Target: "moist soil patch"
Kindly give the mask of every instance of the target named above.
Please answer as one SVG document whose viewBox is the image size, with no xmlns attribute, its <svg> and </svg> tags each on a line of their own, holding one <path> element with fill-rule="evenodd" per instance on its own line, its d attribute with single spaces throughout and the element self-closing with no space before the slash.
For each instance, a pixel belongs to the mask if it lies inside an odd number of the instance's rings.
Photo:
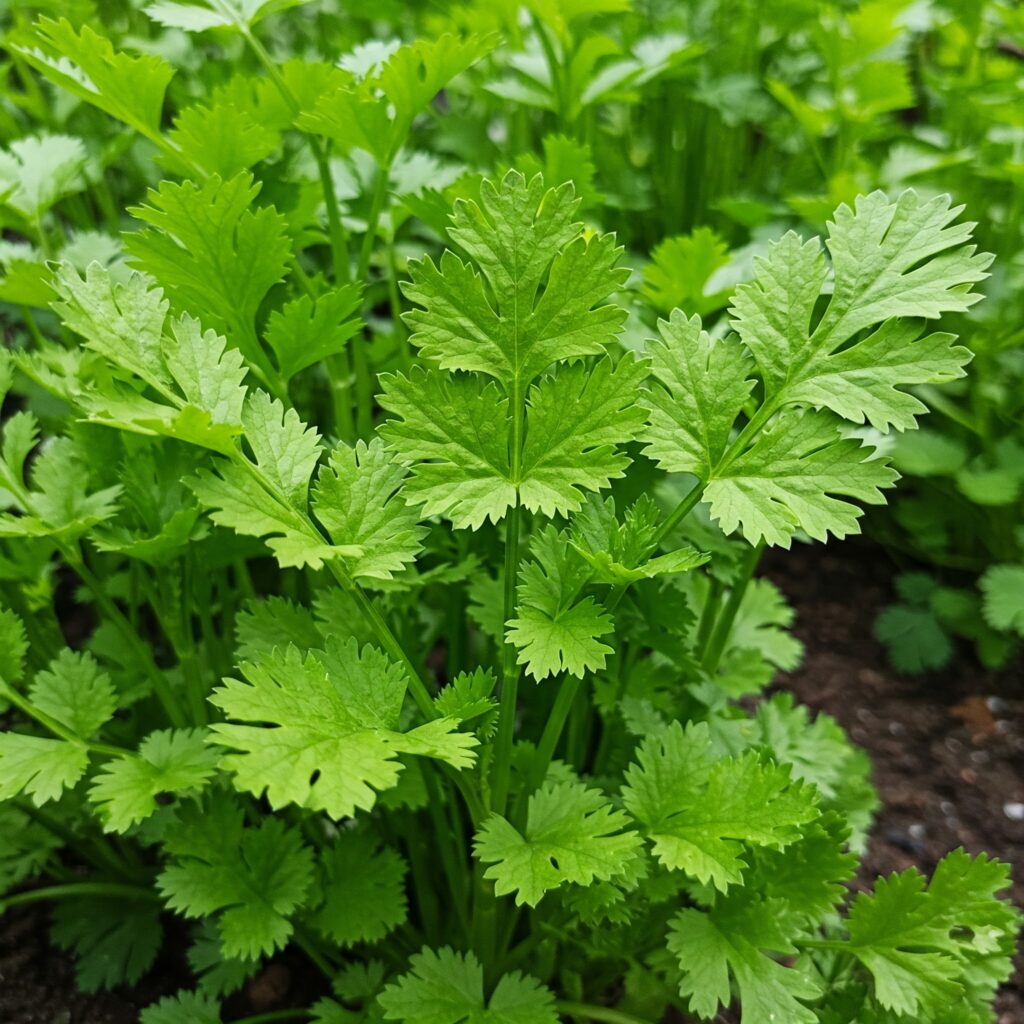
<svg viewBox="0 0 1024 1024">
<path fill-rule="evenodd" d="M 796 607 L 795 631 L 807 648 L 799 670 L 782 675 L 775 686 L 790 690 L 813 710 L 830 713 L 870 755 L 882 804 L 858 882 L 869 886 L 876 876 L 916 866 L 929 875 L 942 855 L 960 846 L 972 853 L 986 851 L 1014 865 L 1013 899 L 1024 906 L 1024 826 L 1018 805 L 1024 804 L 1024 664 L 1019 662 L 997 673 L 981 669 L 966 648 L 949 669 L 917 678 L 894 673 L 871 632 L 876 614 L 891 597 L 892 566 L 878 549 L 861 540 L 767 554 L 761 572 L 773 580 Z M 136 987 L 90 996 L 75 993 L 72 961 L 47 943 L 48 909 L 40 905 L 17 907 L 0 919 L 0 1023 L 5 1024 L 136 1024 L 140 1008 L 190 982 L 183 958 L 166 950 L 154 970 Z M 273 960 L 252 983 L 225 1006 L 227 1018 L 304 1004 L 322 992 L 322 982 L 300 955 L 290 953 Z M 999 1024 L 1024 1023 L 1024 963 L 1019 957 L 1017 974 L 1000 994 L 997 1004 Z"/>
</svg>

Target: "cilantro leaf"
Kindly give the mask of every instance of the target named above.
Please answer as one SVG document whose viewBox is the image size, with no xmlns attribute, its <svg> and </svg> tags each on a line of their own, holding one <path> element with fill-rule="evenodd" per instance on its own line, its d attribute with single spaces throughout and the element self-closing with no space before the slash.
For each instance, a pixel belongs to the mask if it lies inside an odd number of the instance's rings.
<svg viewBox="0 0 1024 1024">
<path fill-rule="evenodd" d="M 459 954 L 446 947 L 436 951 L 425 949 L 410 958 L 410 970 L 384 989 L 378 999 L 386 1019 L 412 1024 L 462 1024 L 471 1020 L 475 1024 L 557 1024 L 558 1018 L 551 992 L 534 979 L 516 972 L 501 976 L 489 999 L 485 999 L 483 969 L 473 953 Z"/>
<path fill-rule="evenodd" d="M 853 955 L 873 977 L 875 997 L 884 1008 L 903 1015 L 934 1013 L 964 997 L 969 965 L 987 963 L 985 990 L 981 999 L 988 1000 L 997 984 L 1008 975 L 1020 915 L 1012 907 L 994 897 L 1009 884 L 1007 867 L 983 855 L 973 858 L 962 851 L 955 851 L 939 862 L 929 886 L 916 868 L 879 880 L 873 894 L 859 893 L 847 917 L 848 941 L 833 945 Z"/>
<path fill-rule="evenodd" d="M 56 849 L 61 846 L 62 840 L 30 818 L 20 809 L 11 805 L 0 806 L 0 891 L 7 892 L 23 881 L 39 873 Z"/>
<path fill-rule="evenodd" d="M 186 1020 L 191 1024 L 221 1024 L 220 1002 L 210 994 L 199 992 L 182 991 L 173 996 L 167 996 L 141 1010 L 140 1024 L 181 1024 Z"/>
<path fill-rule="evenodd" d="M 738 287 L 732 309 L 736 331 L 753 353 L 766 382 L 768 398 L 777 406 L 795 401 L 822 407 L 861 424 L 866 420 L 881 430 L 911 428 L 924 405 L 899 388 L 908 384 L 939 383 L 960 377 L 971 353 L 952 344 L 952 335 L 934 335 L 918 342 L 919 328 L 910 322 L 891 322 L 896 317 L 935 318 L 945 312 L 965 311 L 981 297 L 970 286 L 984 279 L 991 257 L 968 245 L 973 223 L 953 223 L 963 207 L 952 207 L 948 195 L 925 199 L 908 190 L 891 203 L 880 191 L 858 199 L 854 209 L 840 205 L 827 233 L 834 277 L 833 293 L 819 321 L 812 328 L 812 315 L 827 278 L 827 265 L 817 239 L 806 243 L 790 232 L 758 264 L 754 281 Z M 878 328 L 864 339 L 846 344 L 867 328 Z"/>
<path fill-rule="evenodd" d="M 225 181 L 215 174 L 200 185 L 187 181 L 180 184 L 165 181 L 147 194 L 148 204 L 131 209 L 131 213 L 150 227 L 127 235 L 125 245 L 133 265 L 156 278 L 176 306 L 185 311 L 202 311 L 205 325 L 225 334 L 252 365 L 265 375 L 269 364 L 256 335 L 255 316 L 268 290 L 284 277 L 290 250 L 283 217 L 270 206 L 251 209 L 259 190 L 250 173 L 243 172 Z"/>
<path fill-rule="evenodd" d="M 59 87 L 95 106 L 152 139 L 158 138 L 165 92 L 175 70 L 163 58 L 154 54 L 131 55 L 115 52 L 109 39 L 99 35 L 85 24 L 77 31 L 67 19 L 55 20 L 43 17 L 36 23 L 31 41 L 37 45 L 14 44 L 15 48 L 30 65 Z"/>
<path fill-rule="evenodd" d="M 413 333 L 411 339 L 427 359 L 436 360 L 443 369 L 480 371 L 501 381 L 508 394 L 522 394 L 529 383 L 555 361 L 602 354 L 621 327 L 626 313 L 614 305 L 596 306 L 624 283 L 627 271 L 614 267 L 621 251 L 610 234 L 584 240 L 581 225 L 573 219 L 579 206 L 570 183 L 546 191 L 539 175 L 528 181 L 518 172 L 510 170 L 499 184 L 483 182 L 480 203 L 458 201 L 449 235 L 477 263 L 483 276 L 448 250 L 437 265 L 428 257 L 411 265 L 412 281 L 404 287 L 408 298 L 425 308 L 405 314 Z"/>
<path fill-rule="evenodd" d="M 7 800 L 24 792 L 38 806 L 60 797 L 64 789 L 73 787 L 84 774 L 88 766 L 88 751 L 84 744 L 76 744 L 62 740 L 39 737 L 11 732 L 0 732 L 0 800 Z"/>
<path fill-rule="evenodd" d="M 321 468 L 312 491 L 313 514 L 326 529 L 335 544 L 362 548 L 364 554 L 345 560 L 352 577 L 388 580 L 414 561 L 421 548 L 426 531 L 420 524 L 418 512 L 407 505 L 400 493 L 407 472 L 389 456 L 382 441 L 376 437 L 368 444 L 359 440 L 353 448 L 341 443 L 332 452 L 328 463 Z"/>
<path fill-rule="evenodd" d="M 80 897 L 59 902 L 55 905 L 51 935 L 55 944 L 62 949 L 75 951 L 75 986 L 86 993 L 137 982 L 154 964 L 162 938 L 158 904 L 105 897 Z"/>
<path fill-rule="evenodd" d="M 691 310 L 699 316 L 705 316 L 716 311 L 726 304 L 727 293 L 719 290 L 708 295 L 707 287 L 715 272 L 729 263 L 728 246 L 716 232 L 706 227 L 698 227 L 688 234 L 667 237 L 651 250 L 651 262 L 643 268 L 643 292 L 659 312 L 675 318 L 682 318 L 681 309 Z"/>
<path fill-rule="evenodd" d="M 280 145 L 280 134 L 256 119 L 248 110 L 230 103 L 221 102 L 209 105 L 194 103 L 177 114 L 173 127 L 166 135 L 171 146 L 159 159 L 174 173 L 187 177 L 198 169 L 206 176 L 217 175 L 224 179 L 231 178 L 270 156 Z"/>
<path fill-rule="evenodd" d="M 978 583 L 984 597 L 983 610 L 986 621 L 995 629 L 1015 631 L 1024 637 L 1024 565 L 995 565 L 988 568 Z"/>
<path fill-rule="evenodd" d="M 116 758 L 107 762 L 90 787 L 89 795 L 107 831 L 124 832 L 132 825 L 147 818 L 157 810 L 157 798 L 164 794 L 197 794 L 215 773 L 219 754 L 206 745 L 206 731 L 198 729 L 168 730 L 152 732 L 140 743 L 138 755 Z"/>
<path fill-rule="evenodd" d="M 220 797 L 208 807 L 185 806 L 177 823 L 168 830 L 165 840 L 166 851 L 174 858 L 157 877 L 157 886 L 170 908 L 191 917 L 216 916 L 223 956 L 251 959 L 281 948 L 293 932 L 288 916 L 305 901 L 313 879 L 313 856 L 296 831 L 289 829 L 277 818 L 264 818 L 257 828 L 245 828 L 243 809 Z"/>
<path fill-rule="evenodd" d="M 302 650 L 323 645 L 323 637 L 308 609 L 280 596 L 272 596 L 262 599 L 251 599 L 244 604 L 235 619 L 236 642 L 235 655 L 237 661 L 254 661 L 264 654 L 269 653 L 276 647 L 284 648 L 291 644 Z"/>
<path fill-rule="evenodd" d="M 268 319 L 266 331 L 266 342 L 273 352 L 279 371 L 285 379 L 290 379 L 302 370 L 324 359 L 343 351 L 348 341 L 359 332 L 363 324 L 358 314 L 362 299 L 361 285 L 355 283 L 342 287 L 332 289 L 314 299 L 304 295 L 294 299 L 272 313 Z"/>
<path fill-rule="evenodd" d="M 818 1024 L 818 1015 L 799 1000 L 813 999 L 821 995 L 821 988 L 811 975 L 778 962 L 769 953 L 788 955 L 796 954 L 782 901 L 757 901 L 741 894 L 720 902 L 712 910 L 683 909 L 671 921 L 668 948 L 678 959 L 681 974 L 680 994 L 689 1000 L 690 1009 L 703 1018 L 712 1018 L 721 1006 L 728 1006 L 731 1000 L 730 976 L 734 978 L 742 1008 L 742 1024 L 771 1024 L 782 1021 L 794 1024 Z"/>
<path fill-rule="evenodd" d="M 591 569 L 568 542 L 568 535 L 549 524 L 531 540 L 532 559 L 521 567 L 518 588 L 517 617 L 507 623 L 507 640 L 519 649 L 518 661 L 538 680 L 562 671 L 578 677 L 604 667 L 606 656 L 613 650 L 597 638 L 613 632 L 613 619 L 589 596 L 581 597 L 581 592 L 591 579 Z"/>
<path fill-rule="evenodd" d="M 492 814 L 483 824 L 474 841 L 476 858 L 489 866 L 484 876 L 495 881 L 495 893 L 499 896 L 514 892 L 517 905 L 536 906 L 545 893 L 566 883 L 586 886 L 597 880 L 606 880 L 622 872 L 642 844 L 641 836 L 631 831 L 624 831 L 631 823 L 627 815 L 614 809 L 602 793 L 578 781 L 547 783 L 530 797 L 525 831 L 521 833 L 503 816 Z"/>
<path fill-rule="evenodd" d="M 322 855 L 324 902 L 313 917 L 313 922 L 319 930 L 343 947 L 365 942 L 377 942 L 406 921 L 407 913 L 405 886 L 406 865 L 403 858 L 391 848 L 379 849 L 377 839 L 365 832 L 343 831 Z"/>
<path fill-rule="evenodd" d="M 708 481 L 727 450 L 734 421 L 752 392 L 751 362 L 743 347 L 730 338 L 714 342 L 702 328 L 699 316 L 688 318 L 678 309 L 672 312 L 668 321 L 660 320 L 658 326 L 660 338 L 648 346 L 652 377 L 657 382 L 642 398 L 649 410 L 648 424 L 640 438 L 646 442 L 645 453 L 668 472 L 688 472 Z"/>
<path fill-rule="evenodd" d="M 873 453 L 856 439 L 840 439 L 835 421 L 823 414 L 790 412 L 779 416 L 749 449 L 719 470 L 704 491 L 713 515 L 727 534 L 739 529 L 750 544 L 762 542 L 788 548 L 798 528 L 817 540 L 826 541 L 829 532 L 840 539 L 857 531 L 862 509 L 834 495 L 853 498 L 867 504 L 881 504 L 884 500 L 880 490 L 893 486 L 898 475 L 889 467 L 887 459 L 871 457 Z"/>
<path fill-rule="evenodd" d="M 7 151 L 0 151 L 0 193 L 3 203 L 31 220 L 37 219 L 62 198 L 84 188 L 86 184 L 82 175 L 86 161 L 86 151 L 80 140 L 66 135 L 44 134 L 13 141 Z"/>
<path fill-rule="evenodd" d="M 245 32 L 271 14 L 299 6 L 310 0 L 197 0 L 191 3 L 180 0 L 157 0 L 145 8 L 146 14 L 161 25 L 190 32 L 199 32 L 216 28 L 234 28 Z"/>
<path fill-rule="evenodd" d="M 116 709 L 116 699 L 109 675 L 102 670 L 91 654 L 64 649 L 51 661 L 46 669 L 37 673 L 29 690 L 29 698 L 37 708 L 56 720 L 81 739 L 89 739 L 112 717 Z"/>
<path fill-rule="evenodd" d="M 626 809 L 644 826 L 659 860 L 671 869 L 682 870 L 724 892 L 742 880 L 746 863 L 743 856 L 744 844 L 781 849 L 798 840 L 801 827 L 819 816 L 814 789 L 794 780 L 787 768 L 763 762 L 754 752 L 716 761 L 711 757 L 711 739 L 705 725 L 691 725 L 685 730 L 675 721 L 660 734 L 649 737 L 638 749 L 637 760 L 627 771 L 623 800 Z"/>
<path fill-rule="evenodd" d="M 238 752 L 226 754 L 223 763 L 240 790 L 266 796 L 275 809 L 289 803 L 325 811 L 336 820 L 373 807 L 377 792 L 395 786 L 402 766 L 396 759 L 403 752 L 438 758 L 460 768 L 472 764 L 476 738 L 452 731 L 458 723 L 450 719 L 438 719 L 403 733 L 398 730 L 398 721 L 407 685 L 404 669 L 390 662 L 383 653 L 369 645 L 360 651 L 354 638 L 329 642 L 326 651 L 302 656 L 294 647 L 274 652 L 241 667 L 248 682 L 229 678 L 209 699 L 231 719 L 270 723 L 271 727 L 227 722 L 210 726 L 216 742 Z"/>
</svg>

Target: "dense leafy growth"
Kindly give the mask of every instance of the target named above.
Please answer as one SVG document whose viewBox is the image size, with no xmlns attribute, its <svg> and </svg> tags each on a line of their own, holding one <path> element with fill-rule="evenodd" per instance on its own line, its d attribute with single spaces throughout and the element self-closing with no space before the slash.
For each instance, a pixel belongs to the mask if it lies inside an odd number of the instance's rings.
<svg viewBox="0 0 1024 1024">
<path fill-rule="evenodd" d="M 195 982 L 143 1010 L 142 1024 L 235 1020 L 231 996 L 288 946 L 325 976 L 294 1013 L 322 1024 L 556 1024 L 560 1020 L 653 1024 L 669 1010 L 710 1021 L 731 1005 L 745 1024 L 982 1024 L 1009 969 L 1018 925 L 1002 863 L 953 851 L 926 878 L 912 868 L 850 895 L 875 803 L 866 760 L 832 720 L 762 691 L 802 658 L 783 596 L 755 571 L 763 549 L 857 534 L 863 524 L 945 567 L 906 573 L 876 629 L 901 669 L 942 665 L 957 633 L 998 664 L 1024 633 L 1024 442 L 1004 429 L 1021 412 L 1019 329 L 1021 112 L 1009 99 L 1018 80 L 987 44 L 1021 20 L 997 0 L 960 22 L 961 4 L 634 4 L 621 0 L 391 5 L 363 13 L 330 0 L 180 0 L 104 5 L 78 1 L 11 7 L 0 131 L 0 311 L 8 331 L 0 369 L 0 907 L 53 899 L 52 941 L 73 953 L 85 992 L 138 982 L 157 962 L 173 914 Z M 992 512 L 983 538 L 970 540 L 972 503 Z M 992 203 L 973 177 L 976 150 L 991 173 Z M 915 478 L 909 496 L 884 510 L 901 473 Z"/>
</svg>

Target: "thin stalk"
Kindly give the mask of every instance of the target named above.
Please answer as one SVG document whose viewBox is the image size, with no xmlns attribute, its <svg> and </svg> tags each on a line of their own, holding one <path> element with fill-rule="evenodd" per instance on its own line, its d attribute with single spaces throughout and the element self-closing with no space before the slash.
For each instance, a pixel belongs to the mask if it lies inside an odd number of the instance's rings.
<svg viewBox="0 0 1024 1024">
<path fill-rule="evenodd" d="M 327 979 L 333 979 L 338 971 L 329 963 L 327 959 L 317 948 L 311 936 L 307 935 L 303 929 L 297 927 L 292 936 L 293 940 L 306 956 L 321 972 Z"/>
<path fill-rule="evenodd" d="M 699 480 L 684 497 L 661 525 L 655 534 L 653 540 L 655 546 L 661 543 L 675 527 L 701 500 L 706 486 L 705 482 Z"/>
<path fill-rule="evenodd" d="M 469 938 L 469 923 L 465 906 L 465 888 L 463 884 L 466 874 L 464 864 L 460 864 L 454 849 L 454 836 L 444 818 L 444 803 L 429 765 L 422 773 L 428 798 L 427 807 L 434 830 L 434 841 L 440 854 L 442 868 L 451 894 L 454 911 L 465 934 Z"/>
<path fill-rule="evenodd" d="M 56 736 L 64 741 L 101 755 L 121 757 L 131 753 L 128 749 L 106 744 L 84 740 L 68 729 L 59 721 L 37 707 L 30 701 L 7 684 L 0 686 L 0 694 L 25 714 L 37 721 Z"/>
<path fill-rule="evenodd" d="M 560 686 L 532 761 L 529 779 L 529 789 L 534 790 L 542 784 L 571 710 L 581 687 L 581 680 L 575 677 L 569 677 Z"/>
<path fill-rule="evenodd" d="M 764 548 L 763 541 L 749 549 L 740 567 L 738 577 L 733 581 L 729 595 L 711 633 L 707 648 L 702 652 L 701 665 L 707 673 L 713 673 L 717 668 L 739 610 Z"/>
<path fill-rule="evenodd" d="M 612 1008 L 576 1002 L 560 1000 L 556 1003 L 556 1007 L 560 1013 L 603 1024 L 649 1024 L 649 1022 L 637 1017 Z"/>
<path fill-rule="evenodd" d="M 0 899 L 0 914 L 13 907 L 48 900 L 71 899 L 81 897 L 115 898 L 121 900 L 132 900 L 142 902 L 159 902 L 159 897 L 154 889 L 120 883 L 81 882 L 44 887 L 14 894 Z"/>
<path fill-rule="evenodd" d="M 502 684 L 500 696 L 498 733 L 495 746 L 494 780 L 492 790 L 492 809 L 500 814 L 504 812 L 510 781 L 511 760 L 517 704 L 518 678 L 515 646 L 506 641 L 502 648 L 501 668 Z M 519 562 L 519 545 L 521 521 L 521 506 L 517 498 L 516 505 L 511 509 L 506 521 L 504 576 L 504 622 L 515 618 L 517 577 Z"/>
<path fill-rule="evenodd" d="M 714 623 L 720 607 L 723 590 L 721 582 L 714 576 L 709 576 L 709 589 L 698 625 L 695 644 L 697 652 L 706 650 Z"/>
</svg>

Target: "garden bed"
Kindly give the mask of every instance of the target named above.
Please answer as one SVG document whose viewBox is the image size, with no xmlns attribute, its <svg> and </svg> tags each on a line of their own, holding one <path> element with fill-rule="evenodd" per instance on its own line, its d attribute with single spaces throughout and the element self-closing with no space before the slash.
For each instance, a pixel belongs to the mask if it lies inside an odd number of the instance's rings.
<svg viewBox="0 0 1024 1024">
<path fill-rule="evenodd" d="M 878 549 L 861 540 L 767 555 L 763 568 L 796 607 L 795 631 L 807 647 L 800 669 L 780 676 L 777 687 L 791 689 L 804 704 L 833 715 L 872 757 L 874 782 L 883 801 L 859 878 L 868 885 L 876 876 L 916 866 L 929 876 L 942 855 L 961 845 L 973 854 L 984 851 L 1014 865 L 1014 900 L 1024 905 L 1024 821 L 1015 819 L 1013 805 L 1024 801 L 1024 704 L 1019 663 L 997 673 L 982 671 L 965 650 L 948 670 L 916 679 L 893 672 L 870 631 L 878 610 L 889 598 L 892 569 Z M 46 943 L 47 911 L 37 904 L 7 913 L 0 931 L 0 1019 L 6 1024 L 132 1024 L 142 1006 L 189 983 L 184 958 L 174 958 L 172 940 L 155 970 L 134 988 L 90 997 L 75 993 L 71 960 Z M 242 1015 L 308 1003 L 322 982 L 298 954 L 291 952 L 276 958 L 230 1005 Z M 1018 957 L 1018 971 L 996 1002 L 999 1024 L 1024 1021 L 1024 962 Z"/>
</svg>

